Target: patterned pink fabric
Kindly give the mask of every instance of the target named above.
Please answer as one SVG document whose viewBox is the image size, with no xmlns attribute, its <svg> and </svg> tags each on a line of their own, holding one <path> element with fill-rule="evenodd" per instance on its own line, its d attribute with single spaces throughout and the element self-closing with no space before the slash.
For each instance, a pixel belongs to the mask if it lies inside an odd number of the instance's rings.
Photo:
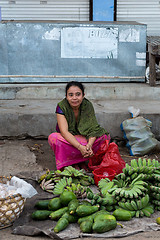
<svg viewBox="0 0 160 240">
<path fill-rule="evenodd" d="M 82 162 L 89 160 L 89 158 L 83 158 L 83 157 L 79 150 L 74 147 L 64 139 L 61 135 L 61 134 L 56 132 L 49 135 L 48 140 L 49 144 L 54 152 L 56 161 L 56 165 L 57 169 L 60 169 L 64 167 Z M 94 153 L 96 153 L 99 148 L 100 144 L 105 140 L 107 139 L 110 140 L 110 136 L 104 135 L 98 138 L 97 138 L 92 147 Z M 85 145 L 87 144 L 87 141 L 85 137 L 78 135 L 75 136 L 75 137 L 80 144 Z"/>
</svg>

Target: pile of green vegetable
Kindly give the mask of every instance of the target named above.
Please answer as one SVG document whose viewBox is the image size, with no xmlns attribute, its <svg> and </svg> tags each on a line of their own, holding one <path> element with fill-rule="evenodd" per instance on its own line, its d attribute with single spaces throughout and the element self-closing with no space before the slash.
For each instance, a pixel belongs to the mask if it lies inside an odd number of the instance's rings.
<svg viewBox="0 0 160 240">
<path fill-rule="evenodd" d="M 131 165 L 127 164 L 122 173 L 119 174 L 111 181 L 107 178 L 100 180 L 98 184 L 98 193 L 95 194 L 90 186 L 94 184 L 94 179 L 86 174 L 83 170 L 78 171 L 70 166 L 65 168 L 62 172 L 58 170 L 54 172 L 49 171 L 39 179 L 39 183 L 50 181 L 53 186 L 51 192 L 60 196 L 49 200 L 45 200 L 37 203 L 35 207 L 39 208 L 32 214 L 32 219 L 39 220 L 49 219 L 57 221 L 54 231 L 59 232 L 66 228 L 71 223 L 78 223 L 82 232 L 91 233 L 93 232 L 100 233 L 115 229 L 117 225 L 117 221 L 128 221 L 135 217 L 137 218 L 142 217 L 149 217 L 153 214 L 155 210 L 160 210 L 160 165 L 159 161 L 154 159 L 139 158 L 137 159 L 131 159 Z"/>
<path fill-rule="evenodd" d="M 76 196 L 72 191 L 64 190 L 62 194 L 58 197 L 56 197 L 50 200 L 44 200 L 38 201 L 35 206 L 39 209 L 32 213 L 32 219 L 37 220 L 41 220 L 50 219 L 58 222 L 54 228 L 54 232 L 58 233 L 59 232 L 67 228 L 70 223 L 78 223 L 82 232 L 87 233 L 93 233 L 91 232 L 102 233 L 114 229 L 115 229 L 118 224 L 116 220 L 117 215 L 112 215 L 105 210 L 100 210 L 100 206 L 96 205 L 92 206 L 90 202 L 86 200 L 79 201 Z M 130 214 L 128 218 L 131 218 Z"/>
</svg>

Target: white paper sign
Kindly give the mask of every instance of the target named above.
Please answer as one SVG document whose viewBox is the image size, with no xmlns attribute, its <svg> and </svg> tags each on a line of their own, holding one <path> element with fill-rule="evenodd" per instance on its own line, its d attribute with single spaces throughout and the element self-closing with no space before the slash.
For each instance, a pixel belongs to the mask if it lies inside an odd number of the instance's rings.
<svg viewBox="0 0 160 240">
<path fill-rule="evenodd" d="M 68 28 L 63 28 L 61 31 L 61 58 L 96 58 L 117 59 L 117 55 L 118 35 L 118 28 L 102 28 L 96 27 L 98 28 L 82 27 L 70 27 Z"/>
</svg>

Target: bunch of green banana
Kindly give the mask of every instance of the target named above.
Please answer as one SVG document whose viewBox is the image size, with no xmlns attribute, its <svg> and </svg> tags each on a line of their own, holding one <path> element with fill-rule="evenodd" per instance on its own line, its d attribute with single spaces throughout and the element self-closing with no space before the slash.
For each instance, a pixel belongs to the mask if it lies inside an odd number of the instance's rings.
<svg viewBox="0 0 160 240">
<path fill-rule="evenodd" d="M 140 180 L 141 178 L 140 174 L 136 179 L 135 179 L 129 184 L 124 181 L 122 185 L 122 181 L 116 182 L 116 179 L 114 182 L 118 183 L 112 187 L 114 188 L 112 188 L 107 191 L 113 195 L 117 201 L 120 201 L 121 198 L 130 199 L 136 199 L 140 196 L 143 196 L 148 190 L 147 188 L 148 184 L 144 181 Z"/>
<path fill-rule="evenodd" d="M 121 207 L 121 208 L 132 212 L 132 216 L 134 216 L 138 218 L 139 217 L 144 217 L 142 216 L 150 217 L 154 212 L 154 206 L 149 203 L 149 201 L 150 199 L 148 194 L 147 194 L 139 200 L 134 200 L 123 202 L 118 202 L 119 207 Z"/>
<path fill-rule="evenodd" d="M 123 170 L 123 172 L 126 176 L 130 176 L 131 180 L 132 180 L 136 177 L 141 173 L 144 173 L 143 180 L 148 180 L 152 178 L 152 173 L 154 173 L 156 169 L 159 169 L 160 167 L 159 161 L 154 159 L 153 160 L 144 158 L 140 158 L 136 159 L 132 159 L 131 161 L 131 165 L 127 164 Z"/>
<path fill-rule="evenodd" d="M 149 201 L 149 195 L 147 194 L 139 200 L 133 200 L 129 201 L 129 200 L 125 202 L 118 202 L 118 205 L 122 208 L 127 210 L 134 211 L 140 210 L 144 208 L 148 205 Z"/>
<path fill-rule="evenodd" d="M 77 179 L 77 182 L 81 182 L 81 185 L 86 186 L 90 186 L 88 185 L 94 184 L 94 178 L 86 174 L 85 170 L 84 169 L 78 170 L 72 167 L 73 166 L 67 166 L 69 167 L 65 167 L 63 171 L 59 170 L 53 171 L 47 170 L 45 174 L 41 175 L 38 180 L 38 181 L 40 184 L 43 179 L 50 180 L 51 178 L 53 182 L 57 183 L 64 177 L 68 178 L 71 177 L 76 181 Z"/>
<path fill-rule="evenodd" d="M 87 175 L 84 169 L 78 170 L 71 166 L 67 166 L 69 167 L 65 167 L 63 171 L 58 170 L 54 172 L 57 177 L 61 177 L 61 178 L 65 177 L 69 177 L 76 178 L 80 181 L 81 181 L 81 185 L 90 186 L 88 185 L 94 184 L 94 180 L 92 176 Z"/>
<path fill-rule="evenodd" d="M 140 210 L 135 211 L 135 217 L 139 218 L 140 217 L 145 217 L 143 216 L 147 217 L 151 217 L 151 216 L 154 212 L 154 207 L 150 204 L 149 203 L 146 207 Z"/>
<path fill-rule="evenodd" d="M 69 191 L 74 192 L 78 199 L 79 198 L 85 198 L 86 196 L 86 187 L 82 186 L 80 183 L 76 184 L 73 181 L 72 177 L 64 177 L 57 183 L 56 184 L 54 188 L 53 193 L 53 194 L 58 195 L 59 195 L 65 190 L 63 189 L 67 189 Z"/>
</svg>

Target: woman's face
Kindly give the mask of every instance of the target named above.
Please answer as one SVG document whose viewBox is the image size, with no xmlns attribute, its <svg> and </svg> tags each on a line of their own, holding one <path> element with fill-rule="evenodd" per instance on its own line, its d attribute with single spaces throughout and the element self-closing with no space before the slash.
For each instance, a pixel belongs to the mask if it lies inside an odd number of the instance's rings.
<svg viewBox="0 0 160 240">
<path fill-rule="evenodd" d="M 67 92 L 67 96 L 66 97 L 70 105 L 73 109 L 78 109 L 80 105 L 81 104 L 84 97 L 84 96 L 81 89 L 79 87 L 75 86 L 71 86 L 68 90 Z"/>
</svg>

